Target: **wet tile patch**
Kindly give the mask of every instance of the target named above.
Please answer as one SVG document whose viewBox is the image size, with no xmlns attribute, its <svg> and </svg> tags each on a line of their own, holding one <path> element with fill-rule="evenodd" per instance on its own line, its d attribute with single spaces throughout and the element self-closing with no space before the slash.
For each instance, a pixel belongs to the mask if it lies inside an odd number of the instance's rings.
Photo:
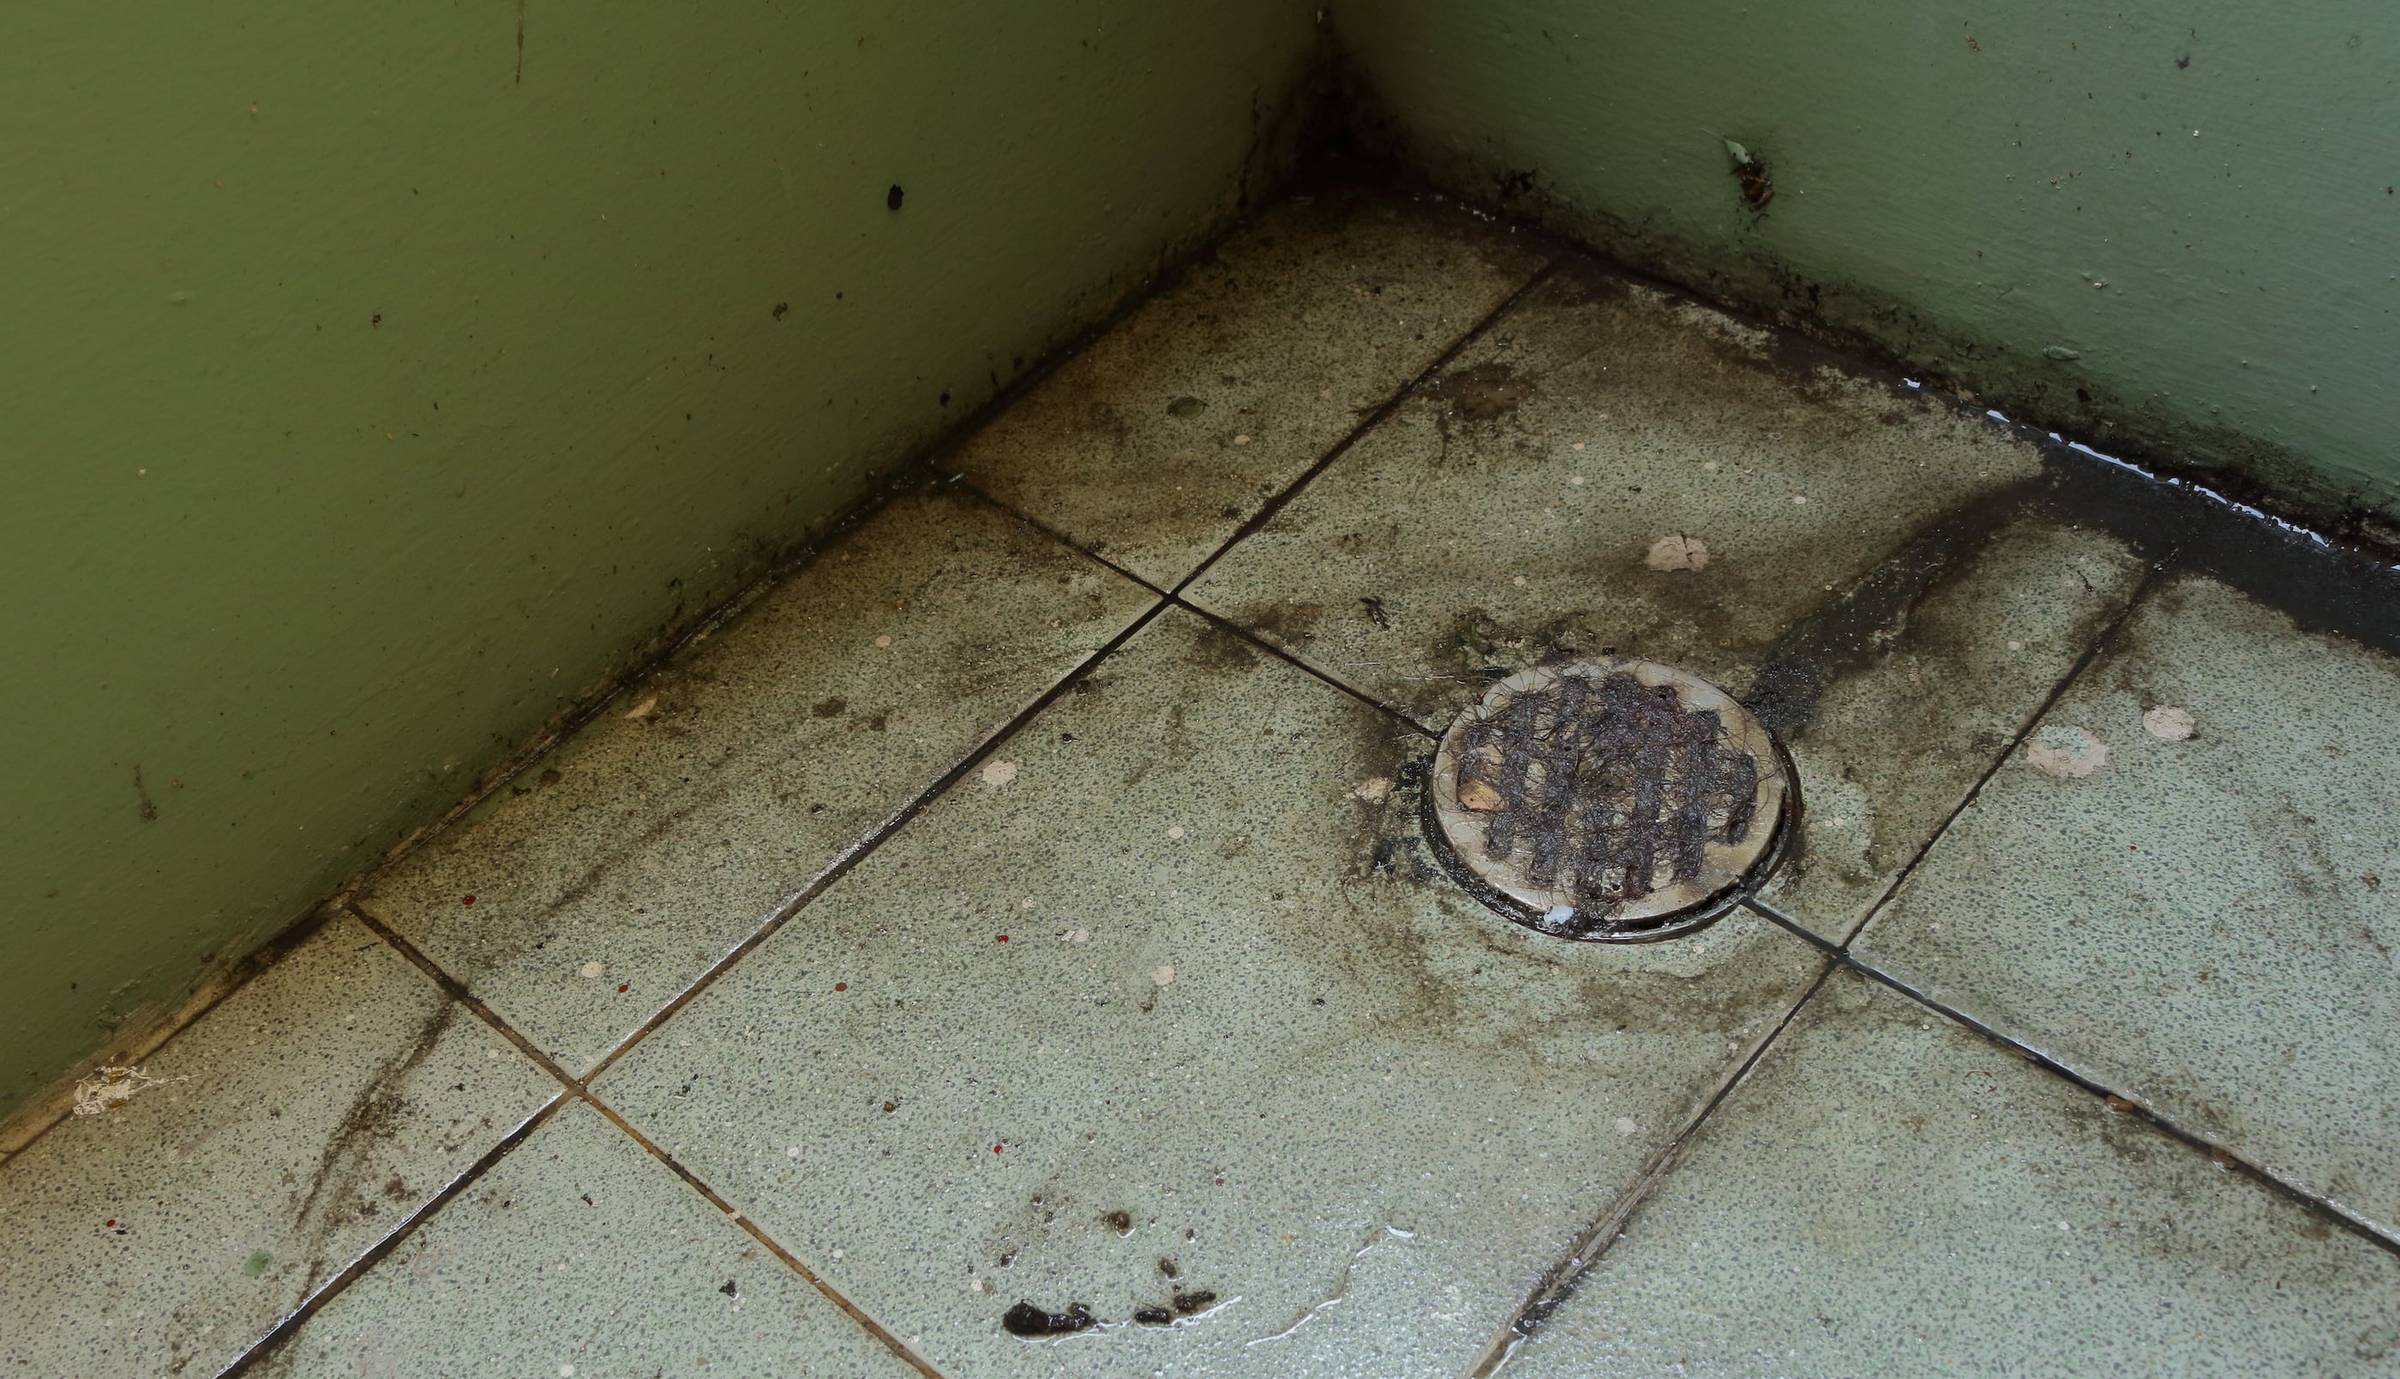
<svg viewBox="0 0 2400 1379">
<path fill-rule="evenodd" d="M 919 1373 L 590 1107 L 576 1103 L 563 1109 L 306 1323 L 254 1372 L 279 1379 L 370 1375 L 390 1379 L 457 1374 L 461 1356 L 472 1356 L 474 1373 L 538 1376 L 810 1376 L 814 1379 L 904 1379 Z"/>
<path fill-rule="evenodd" d="M 1271 209 L 995 419 L 956 456 L 955 466 L 980 488 L 1162 588 L 1177 584 L 1264 504 L 1535 273 L 1545 256 L 1504 229 L 1438 202 L 1341 193 Z"/>
<path fill-rule="evenodd" d="M 1603 1379 L 1607 1376 L 1892 1373 L 1957 1375 L 2118 1374 L 2354 1376 L 2400 1372 L 2399 1259 L 2262 1185 L 2214 1166 L 2208 1157 L 1862 977 L 1837 972 L 1716 1114 L 1610 1248 L 1498 1370 L 1505 1379 Z"/>
<path fill-rule="evenodd" d="M 1194 617 L 1171 610 L 998 749 L 991 769 L 960 784 L 600 1078 L 597 1090 L 874 1315 L 899 1318 L 945 1373 L 1453 1375 L 1815 977 L 1819 959 L 1800 941 L 1744 915 L 1672 944 L 1565 944 L 1511 924 L 1455 892 L 1430 863 L 1415 825 L 1424 738 Z"/>
<path fill-rule="evenodd" d="M 1155 596 L 968 495 L 937 492 L 904 497 L 767 593 L 735 621 L 620 698 L 448 834 L 378 878 L 365 904 L 574 1073 L 583 1073 L 966 753 L 1139 615 Z"/>
<path fill-rule="evenodd" d="M 558 1085 L 354 919 L 336 919 L 92 1101 L 96 1114 L 67 1119 L 0 1168 L 0 1371 L 32 1375 L 216 1373 L 556 1096 Z"/>
<path fill-rule="evenodd" d="M 2400 665 L 2349 643 L 2301 632 L 2283 617 L 2206 578 L 2185 577 L 2143 603 L 2116 644 L 2073 685 L 1858 941 L 1865 959 L 2389 1231 L 2400 1229 L 2400 1100 L 2389 1075 L 2400 1048 Z"/>
<path fill-rule="evenodd" d="M 1498 676 L 1581 655 L 1632 655 L 1686 668 L 1744 698 L 1795 751 L 1806 799 L 1802 860 L 1779 894 L 1822 932 L 1845 935 L 2038 706 L 2135 585 L 2139 562 L 2111 538 L 2068 529 L 2037 451 L 1986 420 L 1808 357 L 1787 361 L 1780 340 L 1708 309 L 1576 264 L 1559 272 L 1193 586 L 1191 597 L 1436 729 Z"/>
</svg>

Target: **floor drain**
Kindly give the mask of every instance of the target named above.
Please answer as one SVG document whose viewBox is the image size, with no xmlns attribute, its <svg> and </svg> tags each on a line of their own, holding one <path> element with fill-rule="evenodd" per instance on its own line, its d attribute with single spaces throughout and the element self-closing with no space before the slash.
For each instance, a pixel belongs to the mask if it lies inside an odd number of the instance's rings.
<svg viewBox="0 0 2400 1379">
<path fill-rule="evenodd" d="M 1588 941 L 1646 941 L 1687 933 L 1713 921 L 1770 869 L 1796 801 L 1786 760 L 1763 725 L 1723 691 L 1681 670 L 1641 660 L 1603 659 L 1527 671 L 1499 682 L 1457 718 L 1441 740 L 1426 797 L 1430 836 L 1453 876 L 1494 910 L 1547 934 Z"/>
</svg>

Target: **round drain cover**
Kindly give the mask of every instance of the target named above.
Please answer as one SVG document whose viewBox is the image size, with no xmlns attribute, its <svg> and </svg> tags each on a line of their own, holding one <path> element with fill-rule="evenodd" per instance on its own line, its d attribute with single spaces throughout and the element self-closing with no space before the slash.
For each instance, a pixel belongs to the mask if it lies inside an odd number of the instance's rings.
<svg viewBox="0 0 2400 1379">
<path fill-rule="evenodd" d="M 1461 882 L 1493 908 L 1542 932 L 1575 939 L 1637 941 L 1689 932 L 1715 919 L 1773 860 L 1793 794 L 1783 756 L 1763 724 L 1723 691 L 1681 670 L 1647 661 L 1611 658 L 1536 669 L 1501 680 L 1456 720 L 1442 738 L 1426 797 L 1435 847 Z"/>
</svg>

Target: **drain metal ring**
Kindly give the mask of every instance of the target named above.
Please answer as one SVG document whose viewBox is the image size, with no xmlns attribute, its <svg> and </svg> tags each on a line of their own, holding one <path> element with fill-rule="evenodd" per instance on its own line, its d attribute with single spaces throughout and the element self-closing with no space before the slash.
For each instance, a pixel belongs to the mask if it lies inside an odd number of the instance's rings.
<svg viewBox="0 0 2400 1379">
<path fill-rule="evenodd" d="M 1742 892 L 1771 870 L 1797 797 L 1786 759 L 1763 724 L 1723 691 L 1679 669 L 1641 660 L 1608 658 L 1529 670 L 1500 681 L 1456 719 L 1440 741 L 1426 798 L 1429 838 L 1455 878 L 1490 907 L 1546 934 L 1584 940 L 1645 941 L 1690 932 L 1718 918 Z"/>
</svg>

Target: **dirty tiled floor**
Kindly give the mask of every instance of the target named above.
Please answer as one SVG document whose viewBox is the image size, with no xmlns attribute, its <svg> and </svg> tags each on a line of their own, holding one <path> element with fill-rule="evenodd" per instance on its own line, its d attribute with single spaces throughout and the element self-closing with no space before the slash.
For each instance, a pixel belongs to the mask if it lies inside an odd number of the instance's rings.
<svg viewBox="0 0 2400 1379">
<path fill-rule="evenodd" d="M 894 498 L 369 888 L 276 964 L 0 1168 L 0 1374 L 1286 1376 L 1960 1373 L 2400 1374 L 2400 574 L 1426 198 L 1345 187 L 1270 210 Z M 1417 822 L 1433 736 L 1494 677 L 1581 652 L 1679 663 L 1741 696 L 1787 745 L 1804 803 L 1792 852 L 1755 898 L 1691 937 L 1643 945 L 1565 944 L 1486 911 L 1436 866 Z"/>
</svg>

